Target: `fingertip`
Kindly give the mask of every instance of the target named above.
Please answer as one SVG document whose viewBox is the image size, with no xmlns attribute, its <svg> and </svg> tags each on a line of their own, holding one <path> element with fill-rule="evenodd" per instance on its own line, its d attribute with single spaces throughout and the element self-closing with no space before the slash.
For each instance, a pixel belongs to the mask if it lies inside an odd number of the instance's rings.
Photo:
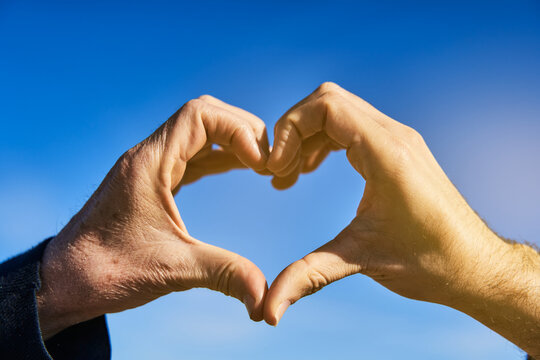
<svg viewBox="0 0 540 360">
<path fill-rule="evenodd" d="M 263 311 L 263 318 L 264 320 L 268 325 L 275 326 L 277 325 L 277 320 L 274 315 L 275 315 L 274 308 L 273 304 L 275 303 L 274 297 L 271 295 L 274 291 L 274 285 L 276 278 L 268 290 L 266 294 Z"/>
<path fill-rule="evenodd" d="M 268 161 L 270 154 L 270 152 L 268 140 L 266 135 L 266 131 L 265 131 L 263 136 L 258 136 L 257 138 L 257 142 L 261 156 L 262 159 L 264 160 L 265 166 Z"/>
<path fill-rule="evenodd" d="M 268 289 L 268 285 L 266 281 L 265 282 L 264 290 L 260 298 L 261 299 L 255 300 L 254 298 L 254 305 L 251 311 L 250 311 L 249 307 L 248 310 L 249 316 L 252 321 L 258 322 L 262 321 L 264 318 L 264 305 L 266 296 Z"/>
<path fill-rule="evenodd" d="M 269 170 L 265 168 L 266 169 L 260 170 L 255 170 L 256 173 L 260 175 L 267 176 L 272 175 L 272 172 Z"/>
<path fill-rule="evenodd" d="M 267 164 L 269 170 L 275 173 L 282 171 L 292 162 L 301 148 L 302 138 L 301 136 L 292 123 L 282 122 L 277 122 L 275 129 L 275 135 L 274 142 Z"/>
<path fill-rule="evenodd" d="M 271 181 L 273 187 L 278 190 L 282 191 L 291 188 L 297 181 L 299 176 L 299 172 L 294 172 L 293 176 L 281 177 L 274 176 Z"/>
<path fill-rule="evenodd" d="M 257 322 L 263 319 L 264 304 L 266 295 L 268 290 L 268 285 L 264 276 L 260 269 L 254 265 L 253 266 L 254 268 L 250 272 L 246 281 L 247 286 L 246 291 L 246 296 L 253 301 L 250 306 L 246 305 L 250 319 Z"/>
<path fill-rule="evenodd" d="M 253 318 L 253 314 L 255 307 L 255 300 L 251 295 L 247 294 L 246 294 L 243 299 L 243 302 L 250 317 L 251 318 Z"/>
<path fill-rule="evenodd" d="M 265 310 L 265 315 L 264 319 L 267 324 L 276 327 L 280 322 L 283 317 L 284 314 L 289 307 L 290 307 L 291 303 L 289 300 L 285 300 L 278 305 L 275 310 L 271 309 Z"/>
<path fill-rule="evenodd" d="M 276 316 L 276 314 L 275 310 L 267 306 L 265 306 L 264 313 L 264 320 L 268 325 L 276 327 L 278 323 L 279 322 Z"/>
<path fill-rule="evenodd" d="M 264 319 L 266 323 L 272 326 L 277 326 L 287 309 L 296 299 L 290 297 L 295 295 L 291 293 L 291 279 L 290 265 L 282 271 L 276 278 L 271 285 L 266 295 L 264 307 Z"/>
<path fill-rule="evenodd" d="M 279 305 L 274 316 L 275 317 L 276 325 L 275 325 L 276 327 L 279 323 L 285 312 L 291 304 L 292 303 L 288 300 L 285 300 Z"/>
<path fill-rule="evenodd" d="M 278 166 L 282 151 L 277 147 L 274 145 L 270 151 L 266 166 L 270 171 L 275 172 L 279 170 L 281 170 L 276 167 Z"/>
<path fill-rule="evenodd" d="M 235 148 L 235 152 L 243 164 L 256 171 L 262 171 L 266 170 L 268 158 L 268 156 L 262 145 L 257 139 L 255 134 L 252 129 L 244 128 L 236 133 L 237 134 L 233 140 L 232 146 Z"/>
<path fill-rule="evenodd" d="M 268 157 L 264 150 L 262 145 L 256 139 L 255 135 L 253 133 L 252 136 L 251 143 L 254 156 L 253 160 L 253 164 L 251 167 L 255 170 L 260 171 L 265 169 L 267 164 L 268 158 Z"/>
<path fill-rule="evenodd" d="M 253 169 L 258 173 L 262 175 L 270 175 L 272 172 L 268 168 L 267 164 L 271 155 L 271 152 L 266 133 L 266 129 L 262 137 L 257 137 L 257 143 L 259 156 L 258 167 Z"/>
<path fill-rule="evenodd" d="M 277 190 L 282 191 L 287 189 L 291 187 L 292 185 L 283 184 L 282 182 L 282 178 L 276 177 L 274 176 L 271 181 L 272 186 Z"/>
</svg>

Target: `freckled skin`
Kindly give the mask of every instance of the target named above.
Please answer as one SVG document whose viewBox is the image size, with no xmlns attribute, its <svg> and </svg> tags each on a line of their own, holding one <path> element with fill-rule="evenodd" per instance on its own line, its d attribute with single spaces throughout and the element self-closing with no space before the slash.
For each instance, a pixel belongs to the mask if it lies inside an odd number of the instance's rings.
<svg viewBox="0 0 540 360">
<path fill-rule="evenodd" d="M 39 317 L 45 339 L 71 325 L 104 314 L 137 307 L 173 291 L 182 291 L 197 287 L 206 287 L 235 297 L 246 304 L 251 319 L 262 321 L 263 300 L 267 287 L 264 275 L 252 262 L 238 255 L 205 243 L 190 236 L 181 218 L 173 198 L 180 188 L 205 176 L 248 166 L 263 175 L 269 150 L 264 122 L 254 115 L 209 96 L 203 96 L 187 103 L 154 133 L 121 157 L 83 208 L 47 246 L 41 268 L 42 286 L 38 295 Z M 211 144 L 220 144 L 220 149 L 212 149 Z"/>
</svg>

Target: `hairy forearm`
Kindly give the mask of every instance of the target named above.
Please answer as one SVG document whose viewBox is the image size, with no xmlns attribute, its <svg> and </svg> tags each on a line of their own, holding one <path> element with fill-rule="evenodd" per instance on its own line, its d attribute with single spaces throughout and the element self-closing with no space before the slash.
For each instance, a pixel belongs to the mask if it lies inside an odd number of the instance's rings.
<svg viewBox="0 0 540 360">
<path fill-rule="evenodd" d="M 536 250 L 529 246 L 517 243 L 509 243 L 490 232 L 491 241 L 496 242 L 495 251 L 486 252 L 473 268 L 463 289 L 463 293 L 456 297 L 450 306 L 471 316 L 512 342 L 536 358 L 540 358 L 540 254 Z"/>
</svg>

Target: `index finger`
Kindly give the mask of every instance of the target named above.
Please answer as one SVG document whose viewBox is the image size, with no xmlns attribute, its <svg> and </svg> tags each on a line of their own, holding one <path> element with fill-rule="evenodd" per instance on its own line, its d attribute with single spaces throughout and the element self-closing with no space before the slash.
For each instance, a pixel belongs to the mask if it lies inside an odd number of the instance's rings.
<svg viewBox="0 0 540 360">
<path fill-rule="evenodd" d="M 366 149 L 379 146 L 383 137 L 387 135 L 385 128 L 360 107 L 351 100 L 350 96 L 344 96 L 340 87 L 331 83 L 325 83 L 303 100 L 292 108 L 279 119 L 275 127 L 274 145 L 266 167 L 274 173 L 282 171 L 288 167 L 296 157 L 301 148 L 303 141 L 319 132 L 323 132 L 335 143 L 344 149 L 357 151 L 361 148 Z M 363 174 L 360 164 L 353 164 Z"/>
<path fill-rule="evenodd" d="M 150 162 L 152 164 L 157 163 L 157 171 L 159 184 L 171 190 L 179 184 L 184 174 L 187 163 L 192 158 L 205 146 L 210 143 L 226 146 L 233 152 L 244 165 L 256 170 L 265 170 L 266 156 L 259 146 L 256 133 L 249 121 L 242 117 L 222 107 L 214 105 L 200 99 L 195 99 L 188 102 L 152 135 L 145 141 L 145 145 L 149 145 L 154 150 L 152 156 L 158 156 L 159 160 Z"/>
</svg>

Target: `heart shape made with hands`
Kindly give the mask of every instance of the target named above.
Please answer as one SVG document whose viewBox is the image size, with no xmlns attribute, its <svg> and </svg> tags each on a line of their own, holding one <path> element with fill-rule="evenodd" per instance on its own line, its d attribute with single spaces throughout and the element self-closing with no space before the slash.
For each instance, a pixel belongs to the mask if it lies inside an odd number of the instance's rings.
<svg viewBox="0 0 540 360">
<path fill-rule="evenodd" d="M 317 169 L 331 152 L 341 150 L 341 146 L 331 139 L 323 132 L 319 132 L 302 141 L 301 148 L 294 156 L 292 160 L 280 159 L 275 160 L 276 164 L 276 171 L 272 172 L 268 170 L 256 170 L 256 172 L 262 175 L 272 175 L 272 186 L 279 190 L 285 190 L 293 186 L 299 178 L 300 174 L 304 174 L 312 172 Z M 205 176 L 228 171 L 234 169 L 241 169 L 247 167 L 232 153 L 224 150 L 225 147 L 222 146 L 212 149 L 208 146 L 199 152 L 187 166 L 186 175 L 182 180 L 182 185 L 192 183 Z M 277 309 L 276 313 L 271 315 L 267 315 L 263 317 L 272 325 L 277 325 L 277 321 L 283 314 L 286 309 L 284 305 Z M 254 320 L 261 320 L 260 315 L 252 313 L 255 301 L 251 299 L 244 299 L 248 311 Z M 206 101 L 216 102 L 218 99 L 212 99 L 207 96 L 203 96 Z M 282 162 L 289 162 L 289 164 L 279 167 Z M 276 154 L 276 152 L 271 152 L 267 155 L 272 159 L 272 154 Z M 268 312 L 274 312 L 270 307 Z M 283 125 L 278 124 L 276 129 Z M 289 301 L 286 306 L 288 307 L 291 302 Z M 275 321 L 271 320 L 273 315 Z"/>
<path fill-rule="evenodd" d="M 254 115 L 209 96 L 189 101 L 149 137 L 122 155 L 86 204 L 46 246 L 40 266 L 41 287 L 36 295 L 41 331 L 45 339 L 71 326 L 103 315 L 140 306 L 168 293 L 202 287 L 220 291 L 244 302 L 252 319 L 276 325 L 289 305 L 332 282 L 356 273 L 367 275 L 392 291 L 402 296 L 446 305 L 460 309 L 472 316 L 487 305 L 486 299 L 498 298 L 490 290 L 478 297 L 478 292 L 499 287 L 501 270 L 486 274 L 497 280 L 488 287 L 485 283 L 486 273 L 477 269 L 491 267 L 500 254 L 509 254 L 513 245 L 502 241 L 476 214 L 446 176 L 420 135 L 414 130 L 388 117 L 360 98 L 332 83 L 325 83 L 285 113 L 274 126 L 274 145 L 270 152 L 264 123 Z M 179 188 L 204 176 L 238 168 L 250 168 L 261 174 L 273 175 L 273 186 L 282 190 L 293 185 L 300 173 L 314 171 L 331 150 L 345 149 L 350 164 L 367 181 L 354 219 L 335 238 L 284 269 L 268 289 L 265 277 L 256 265 L 239 255 L 195 239 L 188 234 L 173 197 Z M 519 319 L 535 307 L 520 300 L 514 308 L 498 303 L 491 304 L 497 312 L 509 308 L 509 312 L 486 313 L 483 323 L 494 325 L 493 314 L 502 319 Z M 525 327 L 519 320 L 514 327 L 497 326 L 510 339 Z M 526 277 L 516 289 L 530 288 L 531 279 Z M 531 325 L 538 316 L 530 315 Z M 222 147 L 214 150 L 212 143 Z"/>
<path fill-rule="evenodd" d="M 255 130 L 251 146 L 244 144 L 235 148 L 234 140 L 216 151 L 206 146 L 188 161 L 181 185 L 191 182 L 205 175 L 221 172 L 236 168 L 251 167 L 261 174 L 273 175 L 272 184 L 276 189 L 287 189 L 296 182 L 300 174 L 314 171 L 332 150 L 347 149 L 347 156 L 356 170 L 363 174 L 362 162 L 358 161 L 360 153 L 360 139 L 368 126 L 370 118 L 389 119 L 363 100 L 331 83 L 325 83 L 314 92 L 289 110 L 277 122 L 274 129 L 274 145 L 270 153 L 264 149 L 268 144 L 265 131 L 260 131 L 262 121 L 246 111 L 229 105 L 209 96 L 204 96 L 200 99 L 247 119 Z M 260 320 L 264 318 L 270 325 L 276 325 L 288 306 L 303 296 L 314 292 L 331 282 L 359 271 L 353 260 L 348 264 L 342 260 L 346 257 L 342 253 L 348 249 L 332 241 L 327 246 L 315 251 L 316 256 L 311 254 L 283 270 L 266 293 L 260 296 L 264 301 L 256 300 L 251 296 L 244 296 L 243 300 L 253 320 Z M 328 274 L 318 271 L 308 263 L 309 259 L 319 260 L 322 256 L 329 265 L 335 265 L 339 270 Z M 249 158 L 245 150 L 258 148 L 253 151 L 260 154 L 265 158 L 263 169 L 260 162 L 254 161 L 256 154 Z M 262 287 L 254 284 L 261 281 L 262 272 L 259 276 L 253 276 L 247 280 L 254 283 L 246 285 L 247 288 Z M 357 121 L 358 113 L 363 115 L 366 124 L 362 124 Z M 373 126 L 373 138 L 379 135 L 377 127 Z"/>
<path fill-rule="evenodd" d="M 36 295 L 42 333 L 50 336 L 72 325 L 106 314 L 140 306 L 168 293 L 202 287 L 219 291 L 243 301 L 252 319 L 276 325 L 291 304 L 334 281 L 356 273 L 367 275 L 393 292 L 406 297 L 455 307 L 456 298 L 460 299 L 462 307 L 476 313 L 475 305 L 484 308 L 486 299 L 494 297 L 491 291 L 478 298 L 478 292 L 492 287 L 485 284 L 485 273 L 478 268 L 492 268 L 493 260 L 479 267 L 478 259 L 494 259 L 501 253 L 510 253 L 512 245 L 501 240 L 470 207 L 446 175 L 419 134 L 415 130 L 388 117 L 360 98 L 332 83 L 326 83 L 286 112 L 275 125 L 273 147 L 270 151 L 264 122 L 253 114 L 209 96 L 189 101 L 149 137 L 122 155 L 84 207 L 46 247 L 40 268 L 42 287 Z M 330 151 L 344 148 L 350 164 L 367 181 L 354 219 L 335 238 L 284 269 L 268 288 L 264 275 L 256 265 L 239 255 L 190 237 L 173 197 L 180 187 L 204 176 L 238 168 L 250 168 L 261 174 L 273 175 L 272 184 L 280 190 L 292 186 L 300 174 L 315 170 Z M 498 316 L 506 320 L 523 316 L 524 312 L 517 310 Z M 492 314 L 487 314 L 485 323 L 493 323 Z M 498 287 L 501 272 L 495 274 Z M 508 330 L 509 337 L 517 331 Z"/>
<path fill-rule="evenodd" d="M 332 282 L 356 273 L 368 275 L 389 289 L 403 296 L 431 301 L 441 301 L 425 291 L 440 287 L 441 275 L 418 262 L 419 254 L 434 254 L 441 248 L 440 239 L 448 238 L 459 219 L 451 219 L 447 214 L 463 214 L 478 219 L 448 179 L 417 132 L 385 115 L 357 96 L 332 83 L 325 83 L 287 111 L 274 126 L 274 143 L 270 152 L 264 121 L 252 114 L 207 95 L 189 101 L 150 136 L 120 157 L 100 186 L 81 210 L 46 248 L 42 276 L 46 285 L 39 299 L 44 303 L 49 299 L 58 303 L 48 308 L 69 309 L 71 313 L 82 313 L 76 318 L 70 318 L 58 328 L 73 321 L 80 322 L 105 314 L 140 306 L 168 293 L 202 287 L 219 291 L 236 298 L 244 303 L 252 319 L 276 325 L 289 305 Z M 332 240 L 284 269 L 268 289 L 265 277 L 257 266 L 242 256 L 193 238 L 184 224 L 174 198 L 180 188 L 204 176 L 239 168 L 250 168 L 263 175 L 273 175 L 272 185 L 280 190 L 293 186 L 300 174 L 315 170 L 332 150 L 344 149 L 351 165 L 367 181 L 356 215 L 350 224 Z M 72 291 L 72 279 L 77 279 L 79 295 L 70 299 L 56 295 Z M 457 252 L 468 248 L 454 240 L 452 244 Z M 61 278 L 70 273 L 69 281 L 62 282 L 51 280 Z M 59 315 L 53 312 L 44 316 L 55 320 Z M 424 219 L 434 217 L 438 219 L 427 224 Z"/>
<path fill-rule="evenodd" d="M 276 189 L 283 190 L 293 186 L 301 173 L 308 173 L 317 169 L 331 151 L 341 150 L 342 146 L 332 139 L 321 129 L 303 139 L 295 130 L 294 124 L 288 123 L 289 119 L 286 113 L 275 126 L 275 144 L 273 149 L 269 147 L 266 133 L 259 128 L 256 135 L 260 153 L 270 162 L 271 172 L 265 163 L 265 168 L 255 168 L 251 160 L 246 161 L 242 156 L 242 150 L 236 150 L 230 145 L 221 145 L 217 148 L 207 144 L 188 161 L 181 182 L 175 190 L 176 193 L 179 187 L 192 183 L 205 176 L 225 172 L 233 169 L 252 168 L 261 175 L 273 175 L 272 184 Z M 267 311 L 275 314 L 264 316 L 263 309 L 264 302 L 255 299 L 251 296 L 244 296 L 243 300 L 253 320 L 265 320 L 275 326 L 285 310 L 284 306 L 280 306 L 277 312 L 269 307 Z M 198 99 L 249 119 L 252 125 L 259 126 L 264 123 L 253 115 L 242 109 L 234 107 L 208 95 L 204 95 Z M 249 281 L 260 282 L 260 276 L 250 277 Z M 318 93 L 327 87 L 333 85 L 324 85 L 315 92 Z M 266 297 L 266 288 L 262 298 Z M 288 301 L 288 306 L 292 301 Z"/>
<path fill-rule="evenodd" d="M 332 282 L 356 273 L 367 275 L 392 291 L 406 297 L 435 302 L 446 301 L 441 294 L 429 290 L 448 286 L 442 283 L 441 268 L 455 266 L 431 260 L 443 248 L 462 254 L 474 253 L 475 249 L 468 249 L 469 244 L 455 240 L 463 238 L 456 231 L 456 225 L 465 218 L 481 232 L 486 232 L 486 228 L 446 176 L 420 135 L 413 129 L 390 118 L 359 97 L 332 83 L 324 83 L 318 89 L 287 111 L 277 122 L 274 128 L 274 143 L 270 154 L 266 153 L 267 143 L 262 121 L 244 110 L 230 106 L 210 97 L 204 99 L 245 119 L 254 126 L 254 133 L 243 140 L 233 139 L 242 132 L 235 131 L 229 142 L 216 142 L 232 150 L 238 159 L 230 162 L 228 168 L 249 167 L 262 174 L 273 174 L 273 186 L 282 190 L 293 185 L 301 174 L 315 170 L 332 150 L 344 149 L 351 165 L 366 181 L 363 195 L 354 218 L 335 238 L 284 269 L 276 278 L 267 292 L 261 271 L 253 264 L 244 266 L 253 270 L 251 277 L 242 276 L 245 293 L 256 294 L 255 298 L 243 297 L 244 302 L 253 320 L 265 319 L 270 325 L 276 325 L 287 308 L 299 299 L 315 292 Z M 209 168 L 194 161 L 193 168 Z M 458 214 L 454 219 L 447 214 Z M 223 165 L 219 170 L 227 171 Z M 188 161 L 186 172 L 191 166 Z"/>
</svg>

